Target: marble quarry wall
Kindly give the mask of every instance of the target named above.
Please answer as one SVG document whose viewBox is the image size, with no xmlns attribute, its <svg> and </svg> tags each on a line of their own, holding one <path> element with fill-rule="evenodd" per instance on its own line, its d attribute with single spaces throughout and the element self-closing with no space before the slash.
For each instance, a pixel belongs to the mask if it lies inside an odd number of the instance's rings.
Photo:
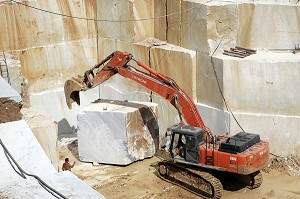
<svg viewBox="0 0 300 199">
<path fill-rule="evenodd" d="M 20 72 L 28 80 L 29 88 L 30 104 L 59 123 L 59 132 L 67 132 L 77 127 L 77 116 L 78 108 L 75 104 L 70 112 L 65 105 L 62 87 L 65 80 L 72 76 L 82 73 L 96 64 L 114 51 L 127 51 L 151 67 L 175 80 L 191 97 L 197 105 L 205 123 L 217 134 L 227 132 L 234 134 L 240 130 L 224 105 L 220 89 L 230 108 L 240 121 L 246 131 L 260 134 L 271 142 L 271 151 L 280 155 L 295 154 L 299 149 L 300 145 L 296 140 L 292 146 L 285 145 L 289 140 L 298 138 L 299 100 L 297 89 L 300 74 L 299 53 L 290 51 L 298 45 L 300 38 L 299 16 L 300 6 L 294 1 L 232 1 L 228 2 L 196 0 L 121 0 L 101 1 L 91 0 L 62 1 L 32 0 L 25 3 L 29 5 L 59 13 L 89 19 L 87 20 L 59 16 L 39 11 L 19 4 L 1 1 L 0 8 L 1 25 L 0 34 L 0 50 L 11 54 L 20 60 Z M 107 99 L 149 102 L 151 100 L 158 104 L 158 121 L 161 135 L 165 132 L 166 128 L 179 120 L 176 111 L 168 102 L 133 82 L 117 75 L 88 93 L 81 93 L 85 106 L 98 98 Z M 234 46 L 256 49 L 257 53 L 243 59 L 222 55 L 222 52 Z M 286 146 L 283 152 L 278 145 Z M 51 109 L 44 108 L 46 103 Z M 285 125 L 287 130 L 281 129 Z M 136 66 L 133 61 L 130 65 Z"/>
</svg>

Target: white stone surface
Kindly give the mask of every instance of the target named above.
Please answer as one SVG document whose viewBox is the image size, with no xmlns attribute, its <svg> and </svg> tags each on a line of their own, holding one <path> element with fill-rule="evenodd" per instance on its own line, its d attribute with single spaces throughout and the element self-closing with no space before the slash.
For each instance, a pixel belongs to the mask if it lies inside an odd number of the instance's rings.
<svg viewBox="0 0 300 199">
<path fill-rule="evenodd" d="M 89 199 L 93 198 L 98 199 L 104 199 L 105 197 L 90 187 L 85 183 L 76 177 L 75 175 L 68 171 L 56 173 L 45 176 L 42 180 L 57 191 L 66 197 L 72 199 Z M 8 180 L 4 182 L 0 180 L 0 188 L 1 194 L 5 197 L 17 199 L 22 199 L 26 198 L 31 199 L 52 199 L 55 197 L 48 192 L 39 185 L 38 181 L 33 178 L 29 177 L 26 179 L 19 177 Z"/>
<path fill-rule="evenodd" d="M 0 98 L 6 98 L 14 101 L 18 103 L 21 103 L 22 101 L 22 99 L 20 95 L 1 77 L 0 78 L 0 87 L 1 89 L 0 94 Z"/>
<path fill-rule="evenodd" d="M 33 85 L 29 88 L 30 102 L 32 108 L 37 111 L 55 121 L 58 122 L 58 133 L 59 135 L 63 134 L 67 134 L 74 131 L 77 126 L 77 118 L 76 120 L 77 115 L 78 107 L 76 103 L 72 103 L 72 110 L 69 109 L 66 104 L 63 85 L 64 85 L 64 80 L 53 80 L 51 81 L 46 79 L 40 81 Z M 81 105 L 89 104 L 99 98 L 99 89 L 95 88 L 85 92 L 80 92 Z"/>
<path fill-rule="evenodd" d="M 19 121 L 11 122 L 0 124 L 0 138 L 15 159 L 20 165 L 23 169 L 29 173 L 33 173 L 40 176 L 45 176 L 49 174 L 55 173 L 56 171 L 32 132 L 27 124 L 23 119 Z M 1 180 L 10 178 L 18 175 L 13 169 L 10 165 L 5 156 L 1 146 L 1 156 L 0 154 L 1 162 L 0 172 L 1 174 Z"/>
<path fill-rule="evenodd" d="M 3 56 L 2 51 L 0 54 L 0 60 L 4 60 L 4 56 L 8 67 L 7 67 L 9 75 L 11 87 L 15 89 L 18 93 L 21 93 L 21 83 L 23 83 L 25 79 L 21 72 L 21 64 L 17 57 L 9 53 L 6 52 L 5 51 Z M 2 71 L 4 69 L 3 65 L 2 67 Z M 4 64 L 3 61 L 2 64 Z"/>
<path fill-rule="evenodd" d="M 185 48 L 197 51 L 198 52 L 210 54 L 212 53 L 218 44 L 222 37 L 223 42 L 221 47 L 232 46 L 236 44 L 236 33 L 238 25 L 238 10 L 237 3 L 233 2 L 226 2 L 198 0 L 183 0 L 181 4 L 181 25 L 180 29 L 181 41 L 179 45 Z"/>
<path fill-rule="evenodd" d="M 167 8 L 166 10 L 168 15 L 167 18 L 168 25 L 166 30 L 167 38 L 168 43 L 169 43 L 180 46 L 181 42 L 181 17 L 182 11 L 181 13 L 182 4 L 182 0 L 175 0 L 177 1 L 171 0 L 167 0 Z M 160 29 L 164 29 L 162 27 L 161 25 Z M 184 12 L 186 11 L 184 10 L 183 10 Z"/>
<path fill-rule="evenodd" d="M 159 132 L 157 123 L 155 121 L 156 105 L 152 103 L 142 103 L 149 106 L 154 112 L 143 112 L 140 104 L 133 106 L 127 103 L 120 105 L 117 103 L 100 103 L 102 102 L 89 105 L 80 109 L 78 115 L 78 146 L 79 156 L 82 161 L 104 163 L 122 165 L 127 165 L 135 161 L 154 156 L 157 145 Z"/>
<path fill-rule="evenodd" d="M 289 52 L 278 52 L 258 51 L 257 54 L 249 56 L 243 59 L 222 55 L 217 55 L 213 57 L 213 62 L 219 81 L 220 86 L 224 96 L 230 108 L 235 112 L 242 112 L 285 115 L 298 116 L 300 104 L 299 98 L 300 96 L 298 91 L 300 67 L 300 55 Z M 211 59 L 207 54 L 197 53 L 198 62 L 197 71 L 197 102 L 205 104 L 222 110 L 226 110 L 220 93 L 214 72 Z"/>
<path fill-rule="evenodd" d="M 213 57 L 212 60 L 210 55 L 202 53 L 197 52 L 197 67 L 196 84 L 196 88 L 197 102 L 200 103 L 204 104 L 208 106 L 214 107 L 221 110 L 224 108 L 223 101 L 216 79 L 214 71 L 214 67 L 219 80 L 220 86 L 223 92 L 223 84 L 226 82 L 223 82 L 223 62 L 221 59 Z"/>
<path fill-rule="evenodd" d="M 39 143 L 42 147 L 47 156 L 57 171 L 59 170 L 59 156 L 57 140 L 58 140 L 58 123 L 53 120 L 29 108 L 24 108 L 26 109 L 21 109 L 21 112 L 23 116 L 23 118 L 27 123 L 37 139 Z"/>
<path fill-rule="evenodd" d="M 288 5 L 284 5 L 281 3 L 273 3 L 264 1 L 265 3 L 258 2 L 248 3 L 244 3 L 239 5 L 239 27 L 237 31 L 237 45 L 249 48 L 281 49 L 292 49 L 299 43 L 300 37 L 300 26 L 298 20 L 300 10 L 300 6 L 296 3 Z M 269 19 L 265 21 L 262 26 L 262 19 Z M 286 4 L 290 1 L 285 1 Z"/>
<path fill-rule="evenodd" d="M 149 101 L 150 91 L 133 81 L 127 78 L 125 78 L 118 74 L 117 74 L 111 78 L 100 85 L 100 99 L 109 99 L 135 101 Z M 123 52 L 128 52 L 132 54 L 136 59 L 140 60 L 149 66 L 149 49 L 151 44 L 143 42 L 137 43 L 131 43 L 113 39 L 100 38 L 98 39 L 99 53 L 99 62 L 115 51 L 117 50 Z M 138 69 L 143 71 L 144 70 L 131 60 L 128 64 Z"/>
<path fill-rule="evenodd" d="M 15 3 L 7 3 L 0 6 L 0 27 L 2 27 L 0 31 L 0 50 L 18 50 L 51 44 L 54 44 L 81 39 L 96 38 L 96 30 L 95 23 L 91 21 L 82 20 L 54 15 L 40 11 Z M 96 1 L 88 1 L 80 0 L 75 2 L 71 1 L 53 1 L 49 2 L 48 0 L 34 0 L 32 1 L 28 1 L 26 5 L 35 7 L 57 13 L 61 13 L 67 15 L 85 18 L 96 19 Z"/>
<path fill-rule="evenodd" d="M 217 109 L 200 103 L 196 103 L 197 108 L 200 114 L 205 125 L 206 126 L 210 129 L 213 134 L 213 135 L 217 135 L 225 133 L 231 133 L 230 130 L 230 118 L 228 112 Z"/>
<path fill-rule="evenodd" d="M 151 68 L 164 75 L 174 80 L 193 100 L 196 100 L 196 52 L 194 51 L 170 44 L 167 44 L 159 46 L 155 46 L 150 49 L 150 62 Z"/>
<path fill-rule="evenodd" d="M 97 18 L 99 21 L 97 21 L 98 35 L 102 37 L 120 40 L 130 42 L 137 42 L 145 39 L 149 37 L 154 36 L 154 27 L 153 20 L 139 20 L 142 19 L 148 19 L 154 17 L 154 1 L 152 0 L 103 0 L 101 1 L 97 1 Z M 104 19 L 115 21 L 128 21 L 126 22 L 120 22 L 100 21 Z"/>
<path fill-rule="evenodd" d="M 38 176 L 53 188 L 69 198 L 105 198 L 79 179 L 69 171 L 60 173 L 57 173 L 50 161 L 27 124 L 23 119 L 19 121 L 11 122 L 0 124 L 0 138 L 21 168 L 27 172 Z M 34 178 L 28 177 L 25 179 L 18 175 L 9 163 L 3 151 L 3 147 L 0 147 L 0 171 L 1 175 L 0 182 L 0 193 L 6 197 L 18 199 L 25 198 L 54 198 L 51 194 L 45 191 Z"/>
<path fill-rule="evenodd" d="M 49 77 L 53 78 L 71 77 L 80 74 L 94 66 L 97 62 L 97 40 L 94 38 L 90 39 L 82 39 L 74 41 L 64 42 L 57 44 L 51 44 L 24 49 L 12 52 L 20 58 L 22 69 L 23 75 L 25 75 L 28 80 L 30 84 L 35 83 L 42 78 Z"/>
<path fill-rule="evenodd" d="M 218 58 L 223 59 L 223 92 L 232 111 L 239 112 L 258 113 L 274 115 L 278 115 L 299 116 L 300 108 L 300 96 L 299 89 L 300 81 L 299 77 L 300 71 L 300 55 L 289 52 L 283 53 L 258 52 L 257 54 L 241 59 L 223 55 Z"/>
<path fill-rule="evenodd" d="M 167 38 L 166 33 L 167 35 L 166 28 L 166 21 L 167 17 L 163 17 L 161 16 L 166 16 L 166 11 L 167 0 L 154 0 L 154 17 L 156 18 L 154 21 L 154 37 L 163 41 L 166 41 Z"/>
</svg>

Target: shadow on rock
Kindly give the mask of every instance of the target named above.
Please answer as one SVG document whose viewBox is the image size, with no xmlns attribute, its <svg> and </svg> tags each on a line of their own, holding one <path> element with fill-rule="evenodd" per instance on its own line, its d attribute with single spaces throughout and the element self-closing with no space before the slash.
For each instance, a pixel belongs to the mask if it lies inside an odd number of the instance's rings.
<svg viewBox="0 0 300 199">
<path fill-rule="evenodd" d="M 67 145 L 67 147 L 69 150 L 78 161 L 80 161 L 78 150 L 78 141 L 77 139 L 71 142 L 71 143 Z"/>
</svg>

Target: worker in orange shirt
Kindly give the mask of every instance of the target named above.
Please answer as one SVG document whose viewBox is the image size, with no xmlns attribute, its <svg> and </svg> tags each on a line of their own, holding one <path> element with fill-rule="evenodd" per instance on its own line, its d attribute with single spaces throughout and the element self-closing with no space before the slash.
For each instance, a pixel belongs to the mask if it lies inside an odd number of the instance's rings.
<svg viewBox="0 0 300 199">
<path fill-rule="evenodd" d="M 65 161 L 62 166 L 62 170 L 64 171 L 69 170 L 70 172 L 72 167 L 73 168 L 75 164 L 75 160 L 72 166 L 69 162 L 69 158 L 66 158 Z"/>
</svg>

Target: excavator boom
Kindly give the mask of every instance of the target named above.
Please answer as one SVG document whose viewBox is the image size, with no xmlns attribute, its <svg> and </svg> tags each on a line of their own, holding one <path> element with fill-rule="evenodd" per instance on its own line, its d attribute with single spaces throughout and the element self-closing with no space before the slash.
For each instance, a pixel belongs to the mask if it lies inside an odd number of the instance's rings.
<svg viewBox="0 0 300 199">
<path fill-rule="evenodd" d="M 116 51 L 102 61 L 91 69 L 85 72 L 83 76 L 74 77 L 66 81 L 64 86 L 66 100 L 68 107 L 71 108 L 74 101 L 80 106 L 80 99 L 79 92 L 88 90 L 103 83 L 114 75 L 117 74 L 130 79 L 158 94 L 167 100 L 178 110 L 180 118 L 185 120 L 187 124 L 205 129 L 209 131 L 205 126 L 201 117 L 194 103 L 186 93 L 171 79 L 159 73 L 140 61 L 135 60 L 131 54 Z M 150 73 L 150 75 L 126 64 L 131 60 L 135 61 L 140 66 Z"/>
</svg>

